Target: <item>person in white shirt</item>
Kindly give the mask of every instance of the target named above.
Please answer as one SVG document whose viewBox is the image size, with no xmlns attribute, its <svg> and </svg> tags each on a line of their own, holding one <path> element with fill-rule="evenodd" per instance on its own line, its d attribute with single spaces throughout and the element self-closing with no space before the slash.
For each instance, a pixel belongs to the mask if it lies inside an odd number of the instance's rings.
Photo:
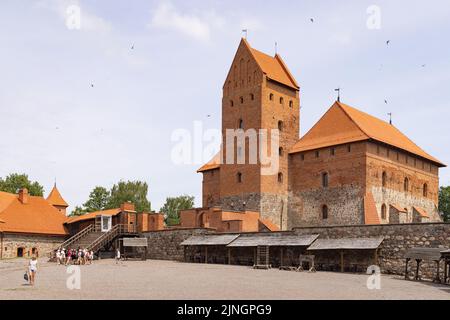
<svg viewBox="0 0 450 320">
<path fill-rule="evenodd" d="M 121 256 L 120 250 L 118 248 L 116 251 L 116 264 L 119 263 Z"/>
<path fill-rule="evenodd" d="M 64 248 L 61 250 L 60 256 L 61 258 L 61 263 L 64 264 L 65 264 L 66 258 L 66 256 Z"/>
<path fill-rule="evenodd" d="M 36 272 L 37 274 L 37 264 L 38 262 L 36 257 L 34 255 L 29 262 L 28 270 L 29 274 L 29 284 L 33 286 L 35 282 Z"/>
<path fill-rule="evenodd" d="M 58 249 L 56 253 L 56 257 L 57 263 L 59 266 L 61 263 L 61 251 Z"/>
</svg>

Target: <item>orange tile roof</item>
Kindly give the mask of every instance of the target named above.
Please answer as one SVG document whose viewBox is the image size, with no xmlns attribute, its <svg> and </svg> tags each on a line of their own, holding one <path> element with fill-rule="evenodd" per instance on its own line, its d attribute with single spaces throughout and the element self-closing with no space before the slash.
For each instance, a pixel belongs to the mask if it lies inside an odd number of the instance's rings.
<svg viewBox="0 0 450 320">
<path fill-rule="evenodd" d="M 423 208 L 417 207 L 414 206 L 413 208 L 418 212 L 420 216 L 425 218 L 429 218 L 429 216 L 425 210 Z"/>
<path fill-rule="evenodd" d="M 208 162 L 196 171 L 198 172 L 202 172 L 220 168 L 220 158 L 221 152 L 219 152 Z"/>
<path fill-rule="evenodd" d="M 73 216 L 66 219 L 65 223 L 70 224 L 76 222 L 88 220 L 93 219 L 98 215 L 107 215 L 114 216 L 118 214 L 122 211 L 120 208 L 113 208 L 115 209 L 111 209 L 93 212 L 84 214 L 85 215 L 77 216 Z"/>
<path fill-rule="evenodd" d="M 273 57 L 255 49 L 253 49 L 245 39 L 241 39 L 249 49 L 264 74 L 270 79 L 295 89 L 300 89 L 296 81 L 290 72 L 282 59 L 280 55 L 277 54 Z"/>
<path fill-rule="evenodd" d="M 265 219 L 259 219 L 260 223 L 261 223 L 270 231 L 279 231 L 280 229 L 280 228 L 269 220 Z"/>
<path fill-rule="evenodd" d="M 56 186 L 56 183 L 55 183 L 53 188 L 48 197 L 47 196 L 47 201 L 53 205 L 60 206 L 68 207 L 69 206 L 65 200 L 62 197 L 59 191 Z"/>
<path fill-rule="evenodd" d="M 370 192 L 365 195 L 364 200 L 364 223 L 367 224 L 380 224 L 380 220 L 377 211 L 375 203 L 373 196 L 371 192 Z"/>
<path fill-rule="evenodd" d="M 390 204 L 391 208 L 392 207 L 399 212 L 401 212 L 406 213 L 407 211 L 406 209 L 401 207 L 400 205 L 394 204 Z"/>
<path fill-rule="evenodd" d="M 375 117 L 344 104 L 340 102 L 335 102 L 332 106 L 312 128 L 295 144 L 289 153 L 294 153 L 347 143 L 368 140 L 375 140 L 395 147 L 424 158 L 442 167 L 446 165 L 424 151 L 402 133 L 394 126 Z"/>
<path fill-rule="evenodd" d="M 0 219 L 4 221 L 1 226 L 3 232 L 26 233 L 44 234 L 51 235 L 66 235 L 67 233 L 63 225 L 66 217 L 60 213 L 57 209 L 42 197 L 32 196 L 28 196 L 28 203 L 24 204 L 20 201 L 17 195 L 4 192 L 0 192 Z"/>
</svg>

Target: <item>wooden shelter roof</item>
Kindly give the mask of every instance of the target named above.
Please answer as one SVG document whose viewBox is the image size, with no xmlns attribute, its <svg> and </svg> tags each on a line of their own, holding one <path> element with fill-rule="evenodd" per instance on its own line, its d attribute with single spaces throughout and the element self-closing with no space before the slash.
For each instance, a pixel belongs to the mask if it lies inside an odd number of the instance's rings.
<svg viewBox="0 0 450 320">
<path fill-rule="evenodd" d="M 254 234 L 242 235 L 228 245 L 228 247 L 245 247 L 268 246 L 308 246 L 312 243 L 318 238 L 318 234 L 305 235 L 287 234 L 279 233 L 277 234 Z"/>
<path fill-rule="evenodd" d="M 351 238 L 329 239 L 319 239 L 314 242 L 307 250 L 339 250 L 352 249 L 356 250 L 363 249 L 377 249 L 381 244 L 385 237 L 375 237 L 373 238 Z"/>
<path fill-rule="evenodd" d="M 180 244 L 183 246 L 208 245 L 227 245 L 239 237 L 239 234 L 219 234 L 215 235 L 200 235 L 192 236 L 187 239 Z"/>
</svg>

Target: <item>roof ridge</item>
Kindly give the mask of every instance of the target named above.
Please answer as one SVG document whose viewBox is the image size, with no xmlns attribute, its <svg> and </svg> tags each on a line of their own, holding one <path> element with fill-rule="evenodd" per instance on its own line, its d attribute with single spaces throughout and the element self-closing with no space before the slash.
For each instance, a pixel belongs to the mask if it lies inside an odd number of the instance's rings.
<svg viewBox="0 0 450 320">
<path fill-rule="evenodd" d="M 337 104 L 345 114 L 358 128 L 363 133 L 369 138 L 370 138 L 370 135 L 362 128 L 361 127 L 353 117 L 347 112 L 346 107 L 353 108 L 345 104 L 341 104 L 341 102 L 340 101 L 336 101 Z M 371 116 L 372 115 L 366 114 L 374 118 L 376 117 Z M 356 110 L 360 112 L 362 111 Z"/>
<path fill-rule="evenodd" d="M 287 66 L 284 62 L 284 61 L 281 56 L 277 53 L 275 56 L 275 60 L 276 58 L 279 62 L 284 71 L 286 72 L 288 76 L 291 80 L 294 85 L 298 88 L 299 88 L 299 86 L 297 82 L 293 76 L 292 74 L 287 67 Z"/>
</svg>

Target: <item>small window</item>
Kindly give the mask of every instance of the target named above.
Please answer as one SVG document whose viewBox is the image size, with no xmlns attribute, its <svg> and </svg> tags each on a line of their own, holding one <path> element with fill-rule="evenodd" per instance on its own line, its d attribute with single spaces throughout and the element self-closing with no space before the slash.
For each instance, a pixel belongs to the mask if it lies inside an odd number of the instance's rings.
<svg viewBox="0 0 450 320">
<path fill-rule="evenodd" d="M 20 247 L 18 248 L 17 249 L 17 257 L 23 257 L 24 255 L 24 248 Z"/>
<path fill-rule="evenodd" d="M 423 186 L 423 196 L 426 197 L 428 196 L 428 186 L 426 182 Z"/>
<path fill-rule="evenodd" d="M 269 99 L 271 101 L 273 101 L 274 95 L 271 93 L 270 92 Z"/>
<path fill-rule="evenodd" d="M 243 173 L 239 172 L 237 174 L 237 181 L 238 183 L 242 183 L 242 174 Z"/>
<path fill-rule="evenodd" d="M 315 152 L 315 157 L 318 158 L 319 158 L 320 154 L 320 152 L 318 151 Z"/>
<path fill-rule="evenodd" d="M 410 179 L 406 178 L 404 180 L 404 191 L 407 192 L 408 192 L 409 188 L 409 180 Z"/>
<path fill-rule="evenodd" d="M 279 156 L 283 156 L 283 148 L 281 147 L 279 147 Z"/>
<path fill-rule="evenodd" d="M 335 155 L 335 148 L 333 147 L 331 148 L 330 149 L 330 155 L 333 156 Z"/>
<path fill-rule="evenodd" d="M 232 100 L 230 100 L 230 106 L 233 107 L 234 105 L 234 101 Z"/>
<path fill-rule="evenodd" d="M 329 180 L 328 177 L 328 173 L 322 173 L 322 187 L 326 188 L 327 187 L 328 187 Z"/>
<path fill-rule="evenodd" d="M 239 119 L 238 123 L 238 127 L 239 129 L 243 129 L 244 125 L 243 124 L 243 119 Z"/>
<path fill-rule="evenodd" d="M 254 94 L 250 94 L 250 98 L 253 102 L 254 98 Z"/>
<path fill-rule="evenodd" d="M 281 121 L 278 121 L 278 130 L 281 131 L 283 130 L 283 121 L 279 120 Z"/>
<path fill-rule="evenodd" d="M 351 152 L 351 144 L 348 144 L 347 147 L 347 151 L 350 152 Z"/>
<path fill-rule="evenodd" d="M 293 102 L 291 99 L 289 102 L 289 107 L 293 108 L 291 107 L 293 107 Z"/>
<path fill-rule="evenodd" d="M 305 159 L 305 155 L 303 152 L 301 155 L 301 160 L 304 161 Z"/>
<path fill-rule="evenodd" d="M 241 95 L 240 99 L 240 103 L 243 104 L 244 103 L 244 99 Z"/>
<path fill-rule="evenodd" d="M 280 104 L 284 104 L 284 98 L 282 97 L 280 97 L 279 102 L 280 100 Z"/>
<path fill-rule="evenodd" d="M 323 205 L 322 208 L 322 219 L 328 219 L 328 207 L 325 205 Z"/>
<path fill-rule="evenodd" d="M 387 220 L 386 219 L 387 208 L 385 204 L 382 204 L 381 209 L 381 217 L 383 220 Z"/>
<path fill-rule="evenodd" d="M 283 175 L 280 171 L 278 174 L 278 182 L 281 183 L 283 182 Z"/>
<path fill-rule="evenodd" d="M 382 187 L 386 187 L 387 183 L 387 174 L 388 173 L 384 172 L 382 174 Z"/>
</svg>

